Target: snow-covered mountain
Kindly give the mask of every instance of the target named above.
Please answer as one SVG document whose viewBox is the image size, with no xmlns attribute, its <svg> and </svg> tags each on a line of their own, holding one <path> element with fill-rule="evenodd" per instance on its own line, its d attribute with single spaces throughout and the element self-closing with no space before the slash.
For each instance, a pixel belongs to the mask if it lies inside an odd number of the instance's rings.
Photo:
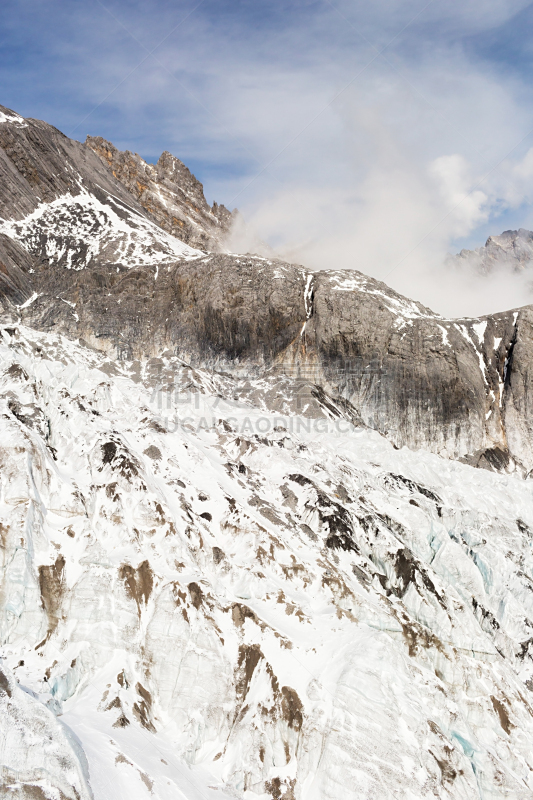
<svg viewBox="0 0 533 800">
<path fill-rule="evenodd" d="M 203 800 L 226 797 L 261 800 L 492 799 L 533 797 L 533 499 L 529 475 L 533 467 L 533 309 L 529 307 L 477 319 L 448 320 L 359 272 L 311 272 L 275 259 L 225 254 L 209 211 L 199 201 L 181 238 L 160 209 L 180 207 L 202 190 L 187 169 L 169 154 L 155 168 L 99 139 L 80 145 L 46 124 L 0 109 L 0 796 L 24 800 Z M 140 175 L 150 184 L 134 189 Z"/>
<path fill-rule="evenodd" d="M 169 211 L 181 199 L 201 193 L 201 185 L 169 157 L 157 168 L 94 138 L 89 146 L 70 140 L 44 122 L 25 120 L 5 108 L 0 126 L 0 297 L 3 316 L 41 330 L 56 329 L 72 339 L 82 339 L 114 358 L 145 359 L 168 350 L 195 366 L 254 376 L 273 373 L 310 382 L 346 409 L 348 419 L 357 418 L 398 445 L 426 449 L 454 458 L 528 474 L 533 468 L 532 307 L 476 319 L 448 320 L 356 271 L 315 273 L 275 259 L 196 250 L 155 223 L 167 225 L 149 198 L 156 195 Z M 126 187 L 138 184 L 149 188 L 133 194 Z M 212 220 L 203 232 L 209 240 Z M 183 178 L 182 196 L 177 183 Z"/>
</svg>

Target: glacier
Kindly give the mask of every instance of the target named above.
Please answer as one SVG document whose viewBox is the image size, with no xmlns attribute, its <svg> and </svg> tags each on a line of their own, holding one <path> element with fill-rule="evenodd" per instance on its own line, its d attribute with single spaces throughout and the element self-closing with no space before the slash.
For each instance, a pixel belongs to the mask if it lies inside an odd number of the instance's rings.
<svg viewBox="0 0 533 800">
<path fill-rule="evenodd" d="M 0 703 L 0 758 L 5 797 L 86 798 L 305 798 L 531 798 L 533 791 L 533 663 L 533 496 L 530 482 L 391 444 L 377 432 L 350 424 L 332 408 L 314 406 L 313 416 L 268 410 L 265 384 L 195 370 L 170 353 L 140 362 L 110 362 L 106 355 L 60 335 L 16 325 L 2 327 L 0 349 L 2 437 L 0 448 L 0 532 L 2 540 Z"/>
</svg>

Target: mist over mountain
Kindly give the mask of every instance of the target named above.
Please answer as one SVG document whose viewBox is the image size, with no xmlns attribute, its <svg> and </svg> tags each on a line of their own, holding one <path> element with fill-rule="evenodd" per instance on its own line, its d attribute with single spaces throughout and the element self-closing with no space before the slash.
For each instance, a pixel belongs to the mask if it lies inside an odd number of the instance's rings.
<svg viewBox="0 0 533 800">
<path fill-rule="evenodd" d="M 0 785 L 5 798 L 59 800 L 251 798 L 277 800 L 530 798 L 533 791 L 533 593 L 533 495 L 533 308 L 529 305 L 477 318 L 448 319 L 354 269 L 309 268 L 269 255 L 230 252 L 236 235 L 253 240 L 238 214 L 205 200 L 202 185 L 179 159 L 164 151 L 155 166 L 97 136 L 78 143 L 48 124 L 0 106 L 0 638 Z M 456 256 L 453 269 L 529 271 L 533 234 L 520 229 L 489 238 L 485 247 Z"/>
</svg>

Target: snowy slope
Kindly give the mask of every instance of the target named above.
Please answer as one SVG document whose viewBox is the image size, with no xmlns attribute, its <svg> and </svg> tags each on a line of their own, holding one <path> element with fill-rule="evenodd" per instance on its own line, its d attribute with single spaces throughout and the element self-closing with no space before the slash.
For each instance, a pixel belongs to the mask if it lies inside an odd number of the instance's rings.
<svg viewBox="0 0 533 800">
<path fill-rule="evenodd" d="M 51 267 L 58 266 L 77 270 L 89 267 L 102 258 L 110 267 L 117 266 L 134 267 L 170 263 L 182 258 L 198 257 L 205 254 L 190 247 L 164 231 L 111 195 L 105 195 L 105 202 L 83 190 L 78 195 L 66 194 L 51 202 L 40 204 L 37 209 L 21 220 L 0 220 L 0 232 L 19 242 L 32 255 L 45 260 Z"/>
<path fill-rule="evenodd" d="M 259 397 L 270 389 L 264 381 L 252 386 L 192 370 L 167 354 L 147 362 L 119 363 L 55 335 L 10 326 L 3 329 L 0 350 L 2 437 L 0 448 L 2 567 L 0 618 L 3 665 L 80 740 L 86 755 L 94 800 L 234 797 L 316 800 L 384 798 L 530 798 L 533 793 L 533 666 L 529 650 L 533 641 L 533 499 L 530 482 L 473 468 L 423 452 L 396 449 L 377 433 L 352 426 L 324 406 L 315 419 L 268 411 Z M 83 780 L 83 767 L 75 774 L 41 747 L 50 787 Z M 37 768 L 28 755 L 20 770 Z"/>
<path fill-rule="evenodd" d="M 2 733 L 0 744 L 0 787 L 3 797 L 17 798 L 22 797 L 59 797 L 71 800 L 92 800 L 93 796 L 89 786 L 88 765 L 80 742 L 70 729 L 28 690 L 23 692 L 4 665 L 0 671 L 0 729 Z"/>
</svg>

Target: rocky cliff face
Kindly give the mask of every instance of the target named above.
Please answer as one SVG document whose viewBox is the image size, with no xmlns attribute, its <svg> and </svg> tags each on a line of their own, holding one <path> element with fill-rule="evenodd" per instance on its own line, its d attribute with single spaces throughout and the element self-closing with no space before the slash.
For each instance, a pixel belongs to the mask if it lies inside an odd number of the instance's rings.
<svg viewBox="0 0 533 800">
<path fill-rule="evenodd" d="M 202 185 L 181 161 L 166 151 L 160 157 L 156 165 L 148 164 L 139 156 L 128 151 L 122 152 L 101 137 L 88 136 L 85 144 L 97 154 L 117 178 L 139 202 L 157 224 L 169 233 L 190 245 L 199 249 L 219 252 L 225 250 L 225 241 L 229 235 L 233 219 L 232 214 L 222 205 L 215 203 L 210 208 L 205 199 Z"/>
<path fill-rule="evenodd" d="M 55 327 L 109 353 L 114 358 L 143 359 L 169 349 L 192 364 L 242 375 L 286 375 L 301 383 L 317 385 L 376 430 L 382 432 L 398 446 L 421 447 L 453 458 L 466 457 L 527 473 L 533 468 L 531 443 L 530 340 L 531 312 L 529 308 L 477 320 L 445 320 L 357 273 L 310 275 L 302 268 L 257 258 L 210 255 L 153 267 L 50 271 L 48 264 L 34 268 L 31 302 L 16 312 L 26 323 L 45 330 Z"/>
</svg>

